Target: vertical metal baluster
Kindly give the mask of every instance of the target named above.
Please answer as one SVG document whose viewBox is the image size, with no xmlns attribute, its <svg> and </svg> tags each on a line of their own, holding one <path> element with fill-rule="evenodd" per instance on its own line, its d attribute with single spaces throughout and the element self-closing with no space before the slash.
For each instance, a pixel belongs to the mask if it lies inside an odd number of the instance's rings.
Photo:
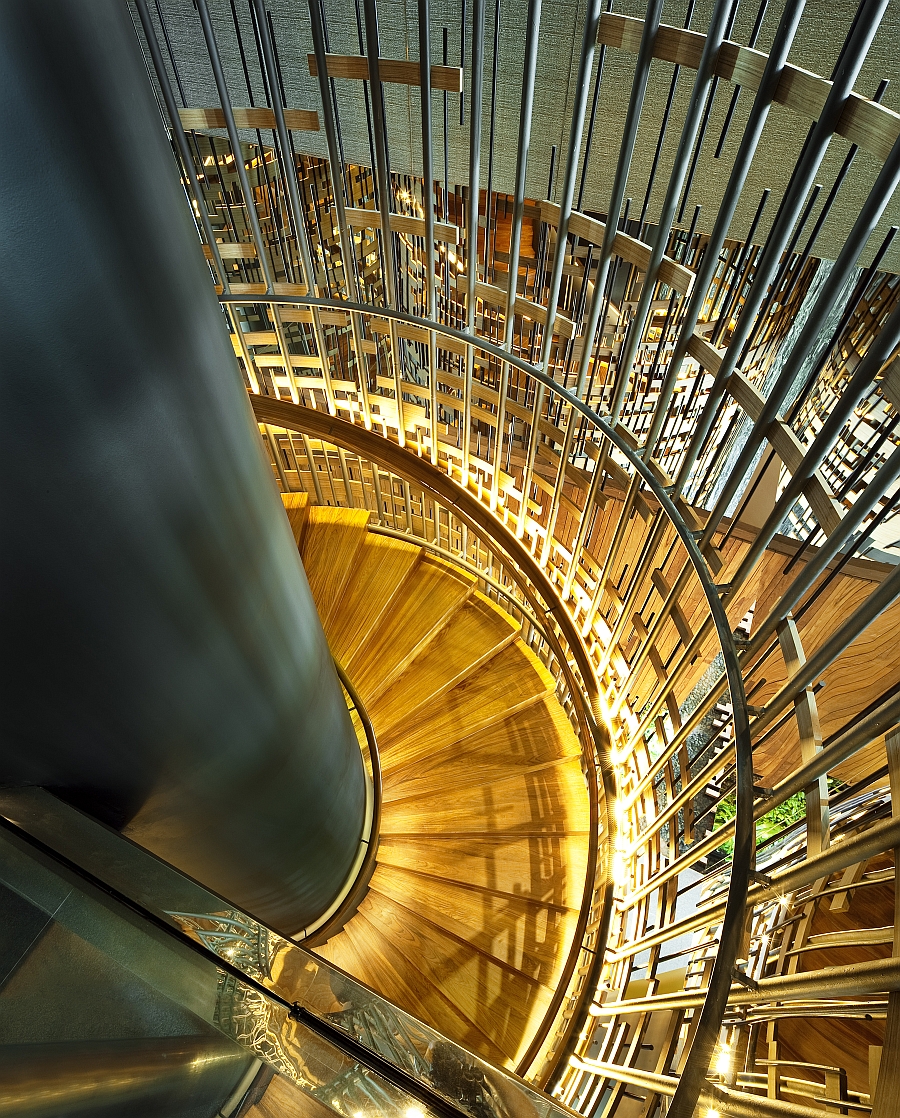
<svg viewBox="0 0 900 1118">
<path fill-rule="evenodd" d="M 263 61 L 275 117 L 278 146 L 278 157 L 286 183 L 292 218 L 295 228 L 308 294 L 315 297 L 316 288 L 312 257 L 301 199 L 280 95 L 272 43 L 263 0 L 253 0 L 259 34 L 263 52 Z M 336 409 L 326 342 L 318 306 L 312 304 L 312 313 L 314 333 L 323 375 L 329 414 L 336 415 Z M 272 307 L 276 329 L 281 328 L 277 307 Z M 290 366 L 290 355 L 285 347 L 283 351 L 286 366 Z"/>
<path fill-rule="evenodd" d="M 319 0 L 308 0 L 325 132 L 331 170 L 331 179 L 338 224 L 345 279 L 348 286 L 348 295 L 352 301 L 361 302 L 355 248 L 352 232 L 347 223 L 344 193 L 345 175 L 338 148 L 336 125 L 336 105 L 332 100 L 332 87 L 328 80 L 325 36 Z M 367 358 L 362 345 L 363 327 L 360 317 L 356 313 L 350 312 L 351 338 L 355 354 L 359 379 L 364 426 L 369 431 L 372 425 L 368 386 L 368 371 Z M 352 194 L 349 199 L 352 206 Z"/>
<path fill-rule="evenodd" d="M 493 209 L 493 176 L 498 64 L 501 5 L 501 0 L 495 0 L 491 87 L 491 103 L 489 123 L 489 136 L 488 167 L 486 193 L 485 252 L 484 264 L 485 274 L 490 276 L 490 282 L 494 281 L 494 253 L 496 249 L 496 230 L 494 241 L 494 250 L 490 251 L 490 237 Z"/>
<path fill-rule="evenodd" d="M 628 175 L 633 154 L 653 55 L 653 47 L 661 16 L 662 0 L 649 0 L 645 16 L 642 34 L 614 179 L 612 195 L 599 257 L 593 297 L 584 334 L 579 381 L 584 382 L 584 375 L 591 364 L 595 346 L 595 337 L 605 296 L 614 242 L 624 201 Z"/>
<path fill-rule="evenodd" d="M 675 483 L 676 494 L 682 491 L 710 431 L 719 402 L 723 399 L 726 381 L 736 367 L 744 346 L 751 333 L 769 284 L 777 271 L 784 246 L 788 241 L 809 189 L 817 172 L 887 6 L 887 0 L 863 0 L 858 18 L 847 40 L 823 109 L 813 129 L 805 151 L 755 272 L 753 283 L 718 371 Z M 686 322 L 676 351 L 687 348 Z M 720 207 L 715 233 L 724 225 L 725 210 Z M 699 274 L 694 288 L 699 304 L 701 283 Z M 740 151 L 734 170 L 739 170 Z"/>
<path fill-rule="evenodd" d="M 898 138 L 876 181 L 823 285 L 806 321 L 776 381 L 769 390 L 765 404 L 723 486 L 722 491 L 711 513 L 702 538 L 702 546 L 711 543 L 722 516 L 744 480 L 758 449 L 764 442 L 771 424 L 775 422 L 784 400 L 798 376 L 808 356 L 822 348 L 822 330 L 842 291 L 853 273 L 860 255 L 882 216 L 889 201 L 900 182 L 900 138 Z"/>
<path fill-rule="evenodd" d="M 365 32 L 372 105 L 376 171 L 379 201 L 385 300 L 389 309 L 396 309 L 397 297 L 393 236 L 390 225 L 390 216 L 393 210 L 393 195 L 391 184 L 383 88 L 380 76 L 379 47 L 376 0 L 364 0 Z M 396 322 L 392 317 L 389 321 L 393 377 L 396 400 L 398 440 L 400 447 L 406 446 L 406 435 L 403 402 L 403 382 Z"/>
<path fill-rule="evenodd" d="M 515 316 L 514 308 L 517 291 L 528 153 L 530 142 L 539 32 L 541 13 L 541 0 L 529 0 L 526 28 L 526 32 L 514 192 L 514 203 L 510 237 L 509 274 L 505 314 L 503 348 L 508 352 L 512 348 Z M 492 481 L 490 495 L 490 508 L 495 509 L 497 504 L 510 369 L 508 362 L 502 360 L 501 365 Z M 509 438 L 511 444 L 512 431 Z"/>
<path fill-rule="evenodd" d="M 646 216 L 662 149 L 664 143 L 672 107 L 681 69 L 680 65 L 676 65 L 673 71 L 656 147 L 652 161 L 643 203 L 639 218 L 638 238 L 643 240 L 646 234 L 645 223 Z M 689 0 L 683 26 L 689 30 L 695 6 L 695 0 Z"/>
<path fill-rule="evenodd" d="M 556 314 L 564 265 L 569 222 L 572 211 L 577 174 L 601 10 L 600 0 L 587 0 L 581 50 L 566 159 L 566 167 L 560 201 L 560 212 L 557 228 L 556 245 L 546 306 L 546 320 L 543 330 L 539 367 L 549 373 Z M 570 413 L 557 474 L 554 497 L 550 507 L 547 531 L 542 550 L 544 562 L 547 558 L 558 511 L 560 493 L 575 427 L 574 416 Z M 523 499 L 527 502 L 539 440 L 539 426 L 545 394 L 544 383 L 539 383 L 536 389 L 523 482 Z M 580 369 L 579 377 L 583 380 L 584 370 Z"/>
<path fill-rule="evenodd" d="M 480 197 L 481 126 L 483 95 L 484 0 L 472 0 L 472 41 L 470 122 L 469 137 L 469 191 L 466 236 L 467 279 L 466 324 L 469 333 L 475 333 L 476 292 L 478 280 L 478 240 Z M 464 487 L 468 487 L 470 446 L 472 385 L 474 369 L 474 348 L 467 342 L 464 387 L 464 406 L 460 448 L 462 457 L 461 482 Z"/>
<path fill-rule="evenodd" d="M 658 223 L 654 242 L 644 278 L 640 299 L 620 356 L 610 409 L 611 422 L 617 422 L 628 386 L 633 362 L 646 327 L 661 265 L 691 157 L 691 152 L 697 139 L 704 102 L 712 88 L 715 66 L 735 0 L 716 0 L 693 87 Z"/>
<path fill-rule="evenodd" d="M 432 123 L 430 16 L 430 0 L 418 0 L 421 126 L 422 130 L 422 157 L 424 186 L 426 279 L 425 284 L 425 318 L 436 320 L 436 298 L 434 219 L 435 198 Z M 433 466 L 438 464 L 438 442 L 439 436 L 437 386 L 438 359 L 435 330 L 430 328 L 428 335 L 429 421 L 431 450 L 430 457 Z"/>
<path fill-rule="evenodd" d="M 660 393 L 655 415 L 644 447 L 644 457 L 648 459 L 654 454 L 675 385 L 714 273 L 717 258 L 726 237 L 776 93 L 805 5 L 806 0 L 788 0 L 773 42 L 725 191 L 708 242 L 706 255 L 696 276 L 693 289 L 690 294 L 680 330 Z M 685 467 L 682 463 L 683 482 L 687 479 L 694 460 Z M 717 406 L 711 396 L 707 408 Z"/>
<path fill-rule="evenodd" d="M 275 295 L 273 277 L 262 233 L 255 201 L 247 174 L 230 98 L 222 67 L 220 56 L 212 27 L 206 0 L 197 0 L 197 8 L 218 93 L 235 162 L 235 167 L 246 207 L 247 218 L 261 271 L 270 297 Z M 273 319 L 280 349 L 283 356 L 286 377 L 290 385 L 291 395 L 296 403 L 299 399 L 299 392 L 293 372 L 287 341 L 277 313 L 273 309 Z"/>
</svg>

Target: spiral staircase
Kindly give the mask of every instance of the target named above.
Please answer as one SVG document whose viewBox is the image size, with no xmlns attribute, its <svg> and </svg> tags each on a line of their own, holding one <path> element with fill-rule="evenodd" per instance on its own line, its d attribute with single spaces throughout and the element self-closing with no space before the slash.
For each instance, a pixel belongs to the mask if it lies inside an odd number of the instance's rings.
<svg viewBox="0 0 900 1118">
<path fill-rule="evenodd" d="M 556 681 L 525 643 L 515 622 L 477 589 L 475 577 L 418 546 L 368 531 L 369 512 L 306 504 L 305 493 L 284 495 L 305 571 L 334 656 L 345 670 L 370 719 L 378 744 L 382 782 L 377 860 L 363 900 L 338 932 L 308 940 L 317 953 L 445 1034 L 500 1066 L 517 1065 L 550 1003 L 572 944 L 585 887 L 589 808 L 577 736 L 555 693 Z"/>
<path fill-rule="evenodd" d="M 498 23 L 489 60 L 483 0 L 463 15 L 464 64 L 436 63 L 439 16 L 420 0 L 418 53 L 411 24 L 379 37 L 376 4 L 309 3 L 298 30 L 281 5 L 196 3 L 173 15 L 135 0 L 136 24 L 225 327 L 333 655 L 358 699 L 351 713 L 379 790 L 374 850 L 345 907 L 298 945 L 215 899 L 188 913 L 159 904 L 153 914 L 218 968 L 217 1025 L 267 1065 L 241 1107 L 258 1118 L 584 1115 L 588 1118 L 813 1118 L 824 1113 L 892 1118 L 900 1092 L 900 654 L 900 546 L 891 529 L 900 481 L 900 302 L 894 197 L 900 178 L 900 118 L 879 80 L 897 28 L 884 0 L 863 0 L 856 14 L 789 2 L 744 11 L 717 0 L 702 31 L 650 0 L 641 19 L 591 0 L 565 37 L 572 50 L 568 84 L 560 79 L 558 37 L 531 0 L 523 27 Z M 523 76 L 518 114 L 485 102 L 484 71 L 502 85 L 504 49 Z M 537 75 L 564 100 L 560 146 L 546 104 L 532 131 Z M 412 126 L 415 97 L 424 122 L 400 171 L 386 142 Z M 438 136 L 448 169 L 468 150 L 466 187 L 436 172 Z M 519 139 L 501 191 L 490 177 L 517 122 Z"/>
</svg>

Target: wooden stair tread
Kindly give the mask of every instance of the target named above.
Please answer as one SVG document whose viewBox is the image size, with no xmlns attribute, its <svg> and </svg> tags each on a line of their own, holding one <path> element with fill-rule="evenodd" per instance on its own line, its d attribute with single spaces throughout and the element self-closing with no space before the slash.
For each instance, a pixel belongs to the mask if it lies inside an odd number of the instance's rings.
<svg viewBox="0 0 900 1118">
<path fill-rule="evenodd" d="M 545 695 L 547 690 L 544 680 L 534 671 L 529 659 L 522 654 L 522 646 L 518 642 L 495 655 L 484 668 L 444 694 L 439 705 L 422 711 L 414 718 L 401 722 L 379 737 L 385 771 L 395 768 L 397 764 L 410 764 L 473 733 L 479 725 L 501 719 L 510 708 Z"/>
<path fill-rule="evenodd" d="M 331 615 L 326 633 L 333 655 L 343 665 L 348 664 L 359 647 L 372 632 L 398 588 L 418 561 L 422 553 L 418 546 L 368 532 L 361 548 L 356 554 L 354 566 L 344 586 L 337 609 Z"/>
<path fill-rule="evenodd" d="M 555 695 L 552 675 L 524 643 L 514 620 L 476 589 L 475 581 L 417 545 L 368 532 L 366 511 L 309 506 L 301 495 L 285 505 L 333 655 L 344 665 L 372 719 L 381 750 L 384 788 L 378 862 L 366 895 L 345 926 L 315 951 L 410 1013 L 501 1066 L 512 1066 L 527 1048 L 553 996 L 575 932 L 584 891 L 590 820 L 577 736 Z"/>
<path fill-rule="evenodd" d="M 369 709 L 373 719 L 385 733 L 405 717 L 414 717 L 421 707 L 431 702 L 445 690 L 459 682 L 471 672 L 481 670 L 481 661 L 516 638 L 516 631 L 511 620 L 480 595 L 474 594 L 452 614 L 448 622 L 404 671 L 378 696 L 370 700 Z"/>
<path fill-rule="evenodd" d="M 356 557 L 368 535 L 367 529 L 369 514 L 366 510 L 352 510 L 313 505 L 308 512 L 301 553 L 301 558 L 320 617 L 327 632 L 332 614 L 340 601 L 342 589 L 353 570 Z"/>
<path fill-rule="evenodd" d="M 445 836 L 413 835 L 383 835 L 379 847 L 378 864 L 390 865 L 487 892 L 517 895 L 549 905 L 578 909 L 581 905 L 587 852 L 584 837 L 577 835 L 546 835 L 542 837 L 538 857 L 534 859 L 535 845 L 528 835 L 499 835 L 469 834 L 448 840 Z"/>
<path fill-rule="evenodd" d="M 386 773 L 384 798 L 394 800 L 418 795 L 437 784 L 487 783 L 497 778 L 502 771 L 518 770 L 580 756 L 580 744 L 564 712 L 554 699 L 543 697 L 535 703 L 514 712 L 504 719 L 475 734 L 470 735 L 426 756 L 420 757 L 414 765 L 395 764 Z"/>
<path fill-rule="evenodd" d="M 473 581 L 459 576 L 445 565 L 425 556 L 398 589 L 375 630 L 357 650 L 347 665 L 347 671 L 364 702 L 368 704 L 370 692 L 382 688 L 385 679 L 396 673 L 434 632 L 462 603 L 471 592 Z"/>
<path fill-rule="evenodd" d="M 421 796 L 413 800 L 383 803 L 381 829 L 383 834 L 408 833 L 502 833 L 519 829 L 532 832 L 563 833 L 586 833 L 589 825 L 586 801 L 580 811 L 578 789 L 583 787 L 583 778 L 578 761 L 568 761 L 532 774 L 515 774 L 486 786 L 456 789 L 440 785 L 428 796 Z"/>
<path fill-rule="evenodd" d="M 549 770 L 571 763 L 571 758 L 562 757 L 541 762 L 516 764 L 512 761 L 483 759 L 477 754 L 473 757 L 464 758 L 457 764 L 439 769 L 421 782 L 409 783 L 394 788 L 389 781 L 385 782 L 383 803 L 414 810 L 435 795 L 435 788 L 442 787 L 457 792 L 476 792 L 481 789 L 489 792 L 496 785 L 505 781 L 513 775 L 522 787 L 522 782 L 529 779 L 543 783 Z"/>
<path fill-rule="evenodd" d="M 445 934 L 415 913 L 371 889 L 360 908 L 367 922 L 381 932 L 410 961 L 427 972 L 434 986 L 511 1060 L 515 1060 L 523 1040 L 540 1020 L 552 995 L 551 991 L 520 973 L 510 971 Z"/>
<path fill-rule="evenodd" d="M 387 865 L 379 865 L 372 879 L 371 888 L 399 904 L 412 909 L 484 954 L 544 985 L 552 988 L 562 968 L 562 949 L 574 930 L 578 914 L 573 910 L 550 909 L 534 901 L 510 894 L 504 896 L 487 894 L 444 881 L 437 881 Z"/>
<path fill-rule="evenodd" d="M 369 920 L 364 900 L 357 914 L 334 941 L 317 950 L 337 965 L 359 977 L 361 981 L 381 992 L 392 1002 L 438 1030 L 481 1053 L 500 1066 L 510 1066 L 506 1054 L 449 998 L 437 987 L 421 966 L 413 966 L 391 937 L 385 934 L 377 921 Z M 333 944 L 336 949 L 331 956 L 327 952 Z"/>
</svg>

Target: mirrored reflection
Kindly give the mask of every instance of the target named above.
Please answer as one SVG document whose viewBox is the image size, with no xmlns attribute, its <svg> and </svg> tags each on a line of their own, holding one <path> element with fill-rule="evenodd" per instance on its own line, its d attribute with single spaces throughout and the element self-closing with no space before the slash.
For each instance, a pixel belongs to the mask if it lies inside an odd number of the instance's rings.
<svg viewBox="0 0 900 1118">
<path fill-rule="evenodd" d="M 162 861 L 39 789 L 0 792 L 0 814 L 147 913 L 148 919 L 162 920 L 227 965 L 217 970 L 213 1026 L 257 1056 L 278 1074 L 281 1092 L 289 1082 L 346 1118 L 429 1118 L 429 1106 L 390 1080 L 391 1068 L 421 1085 L 423 1097 L 431 1095 L 438 1112 L 458 1111 L 473 1118 L 542 1118 L 567 1112 L 511 1074 L 495 1068 L 395 1006 L 337 968 L 272 931 Z M 352 1056 L 316 1029 L 316 1020 L 354 1041 Z M 372 1054 L 374 1069 L 356 1051 L 357 1044 Z M 210 968 L 210 962 L 197 955 L 195 965 Z"/>
<path fill-rule="evenodd" d="M 372 1052 L 431 1088 L 473 1118 L 528 1118 L 560 1112 L 553 1102 L 513 1077 L 493 1067 L 398 1008 L 356 980 L 236 910 L 230 909 L 214 913 L 168 912 L 183 931 L 286 1000 L 300 1006 L 332 1024 Z M 284 1046 L 286 1010 L 272 1016 L 276 1008 L 263 995 L 226 977 L 220 997 L 220 1012 L 227 1003 L 234 1036 L 287 1076 L 304 1083 L 303 1057 L 299 1065 Z M 351 1118 L 367 1113 L 366 1098 L 371 1105 L 387 1105 L 372 1095 L 372 1085 L 358 1064 L 355 1071 L 347 1070 L 329 1103 Z M 420 1118 L 423 1109 L 416 1103 L 403 1118 Z"/>
</svg>

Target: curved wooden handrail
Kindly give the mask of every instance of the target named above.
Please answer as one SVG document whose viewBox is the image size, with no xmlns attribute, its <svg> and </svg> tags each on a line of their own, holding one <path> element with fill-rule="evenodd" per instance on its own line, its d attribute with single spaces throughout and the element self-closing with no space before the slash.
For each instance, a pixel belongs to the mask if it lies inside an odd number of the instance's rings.
<svg viewBox="0 0 900 1118">
<path fill-rule="evenodd" d="M 733 693 L 737 772 L 738 817 L 736 821 L 735 848 L 719 949 L 678 1090 L 684 1104 L 693 1107 L 705 1081 L 710 1055 L 727 1003 L 732 973 L 741 940 L 752 849 L 752 767 L 747 713 L 742 680 L 729 624 L 710 574 L 681 515 L 646 464 L 636 457 L 622 436 L 577 397 L 531 365 L 528 370 L 606 435 L 628 457 L 636 474 L 648 485 L 683 541 L 709 605 L 725 662 L 725 672 Z M 572 633 L 571 649 L 584 680 L 591 688 L 591 705 L 599 708 L 599 696 L 587 651 L 552 583 L 526 547 L 481 501 L 438 468 L 378 434 L 316 410 L 255 394 L 251 399 L 256 420 L 313 435 L 380 462 L 395 473 L 410 478 L 453 508 L 462 521 L 500 544 L 545 600 L 544 611 L 555 619 L 568 640 Z M 583 1027 L 604 954 L 596 951 L 579 997 L 578 1008 L 568 1021 L 558 1058 L 567 1056 L 570 1039 Z M 599 717 L 593 717 L 597 759 L 606 795 L 608 836 L 616 835 L 615 805 L 616 791 L 607 735 L 598 741 Z M 545 1037 L 549 1033 L 550 1013 L 560 1009 L 585 935 L 591 898 L 585 893 L 567 972 L 540 1027 Z M 612 880 L 606 880 L 598 942 L 606 942 L 612 910 Z M 594 787 L 592 791 L 591 866 L 596 866 L 597 843 Z M 533 1060 L 544 1041 L 539 1035 L 525 1057 Z M 454 334 L 460 333 L 434 324 L 434 329 Z M 558 658 L 565 672 L 568 663 L 563 655 Z M 474 343 L 488 350 L 491 345 L 473 339 Z M 401 318 L 401 312 L 387 311 L 387 316 Z"/>
<path fill-rule="evenodd" d="M 516 568 L 526 577 L 519 585 L 534 613 L 551 617 L 562 632 L 582 680 L 581 686 L 573 674 L 566 652 L 553 635 L 551 626 L 544 630 L 576 701 L 581 699 L 583 732 L 590 735 L 594 750 L 582 749 L 589 771 L 590 830 L 587 874 L 584 893 L 570 951 L 553 997 L 528 1048 L 518 1064 L 517 1074 L 524 1074 L 542 1048 L 566 996 L 584 940 L 597 883 L 595 874 L 599 851 L 599 806 L 597 792 L 597 769 L 602 780 L 607 808 L 606 835 L 614 833 L 615 782 L 610 757 L 610 737 L 600 711 L 599 694 L 589 656 L 577 629 L 549 580 L 525 545 L 474 496 L 425 459 L 421 459 L 378 434 L 323 412 L 289 402 L 250 394 L 255 420 L 299 432 L 338 445 L 411 480 L 452 508 L 455 515 L 473 531 L 485 535 L 510 557 L 512 569 Z M 601 927 L 608 924 L 612 909 L 612 881 L 603 882 Z M 586 992 L 592 986 L 585 981 Z"/>
</svg>

